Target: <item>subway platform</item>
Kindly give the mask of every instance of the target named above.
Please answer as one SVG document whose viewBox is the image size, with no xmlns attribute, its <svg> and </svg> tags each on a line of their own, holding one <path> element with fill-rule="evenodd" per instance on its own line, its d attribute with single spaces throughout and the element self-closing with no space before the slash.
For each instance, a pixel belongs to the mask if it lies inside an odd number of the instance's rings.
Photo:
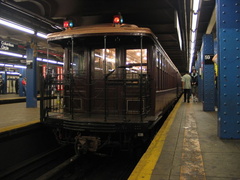
<svg viewBox="0 0 240 180">
<path fill-rule="evenodd" d="M 38 100 L 37 108 L 26 108 L 26 102 L 10 103 L 13 102 L 11 101 L 16 102 L 15 100 L 22 99 L 26 99 L 26 97 L 19 97 L 18 95 L 12 94 L 3 94 L 5 95 L 0 95 L 0 102 L 6 101 L 9 103 L 3 102 L 5 103 L 0 103 L 0 129 L 0 133 L 6 131 L 15 129 L 40 122 L 40 107 L 39 102 Z"/>
<path fill-rule="evenodd" d="M 240 140 L 227 140 L 219 139 L 217 135 L 218 126 L 217 117 L 217 112 L 204 112 L 202 102 L 197 102 L 184 103 L 182 98 L 181 98 L 165 122 L 162 129 L 157 134 L 149 147 L 133 171 L 128 180 L 145 180 L 149 179 L 154 180 L 231 180 L 240 180 Z"/>
</svg>

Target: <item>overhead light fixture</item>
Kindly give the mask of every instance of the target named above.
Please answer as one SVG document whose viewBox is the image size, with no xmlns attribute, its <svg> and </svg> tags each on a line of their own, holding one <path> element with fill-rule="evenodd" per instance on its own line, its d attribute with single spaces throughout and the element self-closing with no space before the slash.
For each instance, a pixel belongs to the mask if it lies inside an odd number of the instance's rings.
<svg viewBox="0 0 240 180">
<path fill-rule="evenodd" d="M 24 69 L 28 68 L 26 66 L 18 65 L 14 65 L 14 68 L 19 68 Z"/>
<path fill-rule="evenodd" d="M 179 43 L 180 50 L 182 50 L 182 39 L 180 26 L 179 19 L 177 11 L 175 11 L 175 25 L 177 29 L 177 31 Z"/>
<path fill-rule="evenodd" d="M 62 62 L 57 62 L 57 64 L 64 65 L 64 63 Z"/>
<path fill-rule="evenodd" d="M 13 67 L 13 65 L 9 64 L 5 64 L 5 67 Z"/>
<path fill-rule="evenodd" d="M 193 0 L 193 12 L 196 13 L 198 12 L 200 4 L 200 0 Z"/>
<path fill-rule="evenodd" d="M 47 34 L 41 33 L 42 32 L 37 32 L 36 36 L 37 35 L 39 37 L 46 39 L 47 38 Z"/>
<path fill-rule="evenodd" d="M 20 75 L 20 73 L 18 72 L 14 72 L 8 71 L 7 74 L 12 75 Z"/>
<path fill-rule="evenodd" d="M 42 61 L 42 58 L 37 58 L 37 61 Z"/>
<path fill-rule="evenodd" d="M 0 51 L 0 55 L 1 54 L 9 56 L 19 57 L 22 58 L 23 56 L 23 55 L 15 53 L 3 51 Z"/>
<path fill-rule="evenodd" d="M 14 28 L 14 29 L 22 31 L 30 34 L 34 34 L 35 33 L 34 30 L 29 28 L 13 22 L 0 18 L 0 24 L 1 24 L 8 27 Z"/>
<path fill-rule="evenodd" d="M 200 12 L 199 12 L 201 1 L 202 0 L 193 0 L 192 9 L 191 24 L 190 31 L 189 52 L 189 72 L 191 72 L 192 64 L 194 56 L 196 43 L 197 37 L 197 30 L 199 18 Z"/>
<path fill-rule="evenodd" d="M 198 14 L 194 13 L 192 15 L 192 26 L 191 27 L 192 31 L 196 31 L 197 27 L 198 18 Z"/>
</svg>

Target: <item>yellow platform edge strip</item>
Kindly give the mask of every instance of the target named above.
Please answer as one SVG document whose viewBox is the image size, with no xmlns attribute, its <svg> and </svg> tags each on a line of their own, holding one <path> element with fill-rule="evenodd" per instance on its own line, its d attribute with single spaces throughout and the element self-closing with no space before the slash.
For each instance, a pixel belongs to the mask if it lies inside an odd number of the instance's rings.
<svg viewBox="0 0 240 180">
<path fill-rule="evenodd" d="M 128 180 L 137 180 L 141 179 L 146 180 L 150 180 L 152 173 L 157 162 L 161 154 L 163 146 L 169 130 L 173 122 L 180 105 L 181 105 L 182 99 L 181 97 L 180 99 L 174 108 L 165 121 L 163 125 L 154 138 L 147 150 L 142 157 L 129 177 Z"/>
<path fill-rule="evenodd" d="M 0 133 L 8 131 L 15 129 L 16 129 L 28 126 L 29 125 L 35 124 L 40 122 L 40 120 L 35 120 L 27 122 L 12 126 L 4 127 L 5 128 L 0 128 Z"/>
</svg>

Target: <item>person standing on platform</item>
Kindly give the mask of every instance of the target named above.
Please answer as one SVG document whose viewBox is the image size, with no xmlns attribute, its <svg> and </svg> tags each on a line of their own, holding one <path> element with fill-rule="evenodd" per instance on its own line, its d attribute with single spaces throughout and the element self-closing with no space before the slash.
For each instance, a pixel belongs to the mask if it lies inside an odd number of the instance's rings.
<svg viewBox="0 0 240 180">
<path fill-rule="evenodd" d="M 23 93 L 26 97 L 26 90 L 27 92 L 26 87 L 27 83 L 26 78 L 23 78 L 21 83 L 22 83 L 23 89 Z"/>
<path fill-rule="evenodd" d="M 191 88 L 191 75 L 190 77 L 188 70 L 186 73 L 182 78 L 182 85 L 184 92 L 184 102 L 188 101 L 187 102 L 189 103 L 190 102 Z"/>
<path fill-rule="evenodd" d="M 216 53 L 213 58 L 212 59 L 212 60 L 214 64 L 214 72 L 215 72 L 214 76 L 216 88 L 217 88 L 217 84 L 218 70 L 218 56 Z"/>
<path fill-rule="evenodd" d="M 1 78 L 0 81 L 0 94 L 5 94 L 3 93 L 4 89 L 3 80 Z"/>
<path fill-rule="evenodd" d="M 191 79 L 192 77 L 191 82 L 192 86 L 191 89 L 193 96 L 193 102 L 197 102 L 198 101 L 197 94 L 198 80 L 198 74 L 196 70 L 197 69 L 193 69 L 192 73 L 191 74 Z"/>
<path fill-rule="evenodd" d="M 18 94 L 19 86 L 19 80 L 20 79 L 16 78 L 15 83 L 15 90 L 16 94 Z"/>
</svg>

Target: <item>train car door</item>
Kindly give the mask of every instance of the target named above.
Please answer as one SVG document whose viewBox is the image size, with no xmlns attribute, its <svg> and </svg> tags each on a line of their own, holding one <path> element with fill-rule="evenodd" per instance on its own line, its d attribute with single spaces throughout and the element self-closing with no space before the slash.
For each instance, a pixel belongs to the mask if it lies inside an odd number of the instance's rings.
<svg viewBox="0 0 240 180">
<path fill-rule="evenodd" d="M 116 79 L 116 49 L 114 48 L 100 48 L 98 49 L 94 49 L 92 53 L 93 53 L 91 80 L 91 111 L 94 112 L 104 112 L 108 114 L 118 113 L 117 89 L 116 85 L 110 87 L 108 81 L 110 79 Z"/>
</svg>

